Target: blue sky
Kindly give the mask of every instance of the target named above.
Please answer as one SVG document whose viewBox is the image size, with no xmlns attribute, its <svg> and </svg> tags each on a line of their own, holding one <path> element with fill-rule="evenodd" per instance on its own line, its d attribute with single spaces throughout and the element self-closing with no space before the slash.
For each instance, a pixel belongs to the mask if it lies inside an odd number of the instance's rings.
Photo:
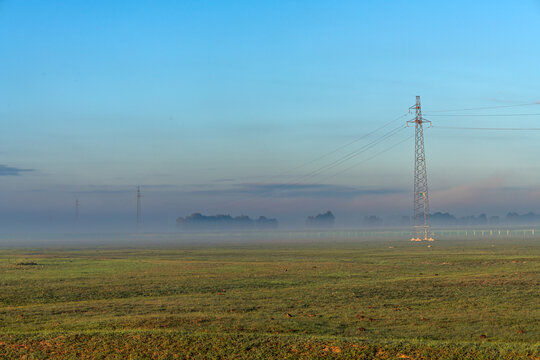
<svg viewBox="0 0 540 360">
<path fill-rule="evenodd" d="M 0 213 L 6 219 L 63 221 L 72 217 L 75 197 L 81 200 L 81 213 L 90 218 L 133 219 L 136 184 L 143 185 L 145 218 L 167 221 L 192 212 L 264 215 L 301 219 L 330 208 L 341 218 L 354 221 L 372 213 L 393 215 L 410 213 L 413 157 L 413 128 L 406 129 L 371 150 L 317 176 L 301 178 L 378 138 L 401 121 L 318 161 L 301 166 L 364 135 L 405 113 L 420 94 L 426 115 L 436 110 L 531 103 L 539 101 L 540 1 L 462 1 L 444 2 L 422 1 L 162 1 L 158 2 L 126 1 L 5 1 L 0 1 L 0 179 Z M 510 211 L 540 211 L 540 169 L 538 158 L 540 132 L 493 132 L 448 130 L 435 128 L 425 130 L 432 209 L 464 214 L 474 213 L 503 214 Z M 540 127 L 540 116 L 478 117 L 434 116 L 428 119 L 441 126 Z M 540 105 L 479 111 L 476 115 L 540 113 Z M 397 146 L 371 160 L 361 162 L 393 145 Z"/>
</svg>

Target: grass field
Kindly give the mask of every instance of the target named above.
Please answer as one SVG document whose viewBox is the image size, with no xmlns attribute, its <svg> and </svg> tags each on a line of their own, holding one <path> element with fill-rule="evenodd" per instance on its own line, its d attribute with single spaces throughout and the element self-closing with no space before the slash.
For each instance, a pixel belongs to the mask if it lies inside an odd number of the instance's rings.
<svg viewBox="0 0 540 360">
<path fill-rule="evenodd" d="M 0 248 L 0 358 L 58 359 L 104 358 L 164 359 L 189 358 L 260 358 L 423 359 L 540 359 L 540 244 L 534 239 L 498 240 L 436 241 L 432 246 L 404 241 L 325 242 L 288 244 L 245 244 L 119 248 Z"/>
</svg>

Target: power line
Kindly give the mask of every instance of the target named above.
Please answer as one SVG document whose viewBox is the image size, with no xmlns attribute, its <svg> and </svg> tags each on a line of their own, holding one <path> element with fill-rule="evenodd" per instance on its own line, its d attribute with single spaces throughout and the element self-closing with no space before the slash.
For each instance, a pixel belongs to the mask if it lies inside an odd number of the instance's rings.
<svg viewBox="0 0 540 360">
<path fill-rule="evenodd" d="M 380 136 L 374 140 L 358 149 L 348 153 L 306 174 L 297 177 L 286 183 L 276 185 L 272 190 L 264 191 L 233 202 L 237 202 L 260 196 L 275 190 L 279 190 L 280 187 L 284 188 L 295 185 L 329 171 L 362 154 L 395 135 L 405 128 L 405 126 L 399 126 Z M 326 158 L 374 134 L 406 116 L 408 114 L 403 114 L 372 131 L 315 158 L 291 169 L 273 176 L 277 177 L 285 175 Z M 440 112 L 445 112 L 464 111 L 494 109 L 518 107 L 523 106 L 537 105 L 540 103 L 535 102 L 533 103 L 468 108 L 439 110 L 432 110 L 431 113 Z M 411 138 L 411 136 L 353 165 L 341 170 L 324 179 L 332 178 L 361 164 L 371 160 L 391 150 Z M 460 130 L 486 130 L 515 131 L 540 130 L 540 128 L 496 128 L 433 126 L 434 128 Z M 468 115 L 464 114 L 433 114 L 430 116 L 469 116 L 473 117 L 478 116 L 540 116 L 540 114 L 534 114 L 472 114 Z M 423 122 L 428 122 L 426 118 L 422 118 Z"/>
<path fill-rule="evenodd" d="M 405 126 L 400 126 L 395 128 L 389 132 L 383 135 L 377 139 L 355 151 L 352 152 L 312 172 L 299 178 L 297 183 L 307 178 L 311 178 L 321 173 L 336 167 L 349 160 L 369 150 L 383 141 L 397 134 L 401 130 L 405 129 Z"/>
<path fill-rule="evenodd" d="M 527 103 L 511 105 L 488 106 L 484 107 L 464 108 L 458 109 L 436 110 L 432 110 L 427 113 L 440 112 L 445 112 L 464 111 L 481 110 L 490 109 L 509 108 L 514 107 L 518 107 L 536 105 L 540 105 L 540 102 L 534 102 L 530 103 Z"/>
<path fill-rule="evenodd" d="M 532 113 L 510 114 L 432 114 L 428 113 L 424 115 L 432 116 L 453 117 L 500 117 L 519 116 L 540 116 L 540 113 Z"/>
<path fill-rule="evenodd" d="M 378 138 L 356 150 L 345 155 L 309 173 L 296 178 L 289 182 L 283 184 L 277 185 L 274 189 L 284 188 L 300 184 L 303 181 L 310 179 L 323 173 L 369 150 L 383 141 L 397 134 L 401 130 L 405 129 L 404 125 L 397 127 L 382 135 Z M 264 192 L 248 196 L 244 198 L 233 201 L 233 203 L 238 203 L 238 202 L 264 195 L 270 191 Z M 405 114 L 393 120 L 377 129 L 379 130 L 407 115 Z M 374 131 L 369 134 L 375 133 Z"/>
<path fill-rule="evenodd" d="M 432 128 L 444 129 L 463 130 L 477 130 L 498 131 L 540 131 L 540 128 L 509 128 L 477 127 L 465 127 L 443 126 L 432 126 Z"/>
<path fill-rule="evenodd" d="M 279 177 L 300 169 L 306 166 L 314 163 L 336 153 L 341 150 L 362 140 L 370 136 L 392 124 L 407 116 L 409 114 L 405 113 L 395 118 L 372 131 L 357 138 L 330 151 L 316 158 L 306 162 L 291 169 L 275 175 L 272 177 Z"/>
<path fill-rule="evenodd" d="M 387 152 L 405 142 L 413 138 L 416 135 L 412 135 L 408 137 L 389 147 L 384 150 L 383 150 L 364 160 L 357 163 L 338 172 L 330 176 L 325 178 L 324 180 L 326 180 L 330 179 L 347 171 L 362 164 L 371 160 Z"/>
<path fill-rule="evenodd" d="M 393 149 L 403 143 L 413 138 L 416 135 L 411 135 L 404 139 L 383 150 L 378 152 L 370 157 L 367 158 L 353 165 L 329 176 L 323 179 L 325 181 L 343 173 L 355 167 L 374 159 L 383 154 Z M 296 183 L 286 184 L 282 184 L 282 186 L 286 186 L 297 185 L 300 183 L 298 182 Z M 256 197 L 255 195 L 248 198 L 247 199 Z M 258 194 L 259 196 L 262 194 Z"/>
</svg>

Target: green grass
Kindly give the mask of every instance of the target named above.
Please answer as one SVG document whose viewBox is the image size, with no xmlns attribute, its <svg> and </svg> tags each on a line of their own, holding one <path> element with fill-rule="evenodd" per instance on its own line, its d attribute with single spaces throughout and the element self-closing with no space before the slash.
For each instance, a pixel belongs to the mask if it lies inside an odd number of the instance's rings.
<svg viewBox="0 0 540 360">
<path fill-rule="evenodd" d="M 142 358 L 299 358 L 388 359 L 401 358 L 424 359 L 540 359 L 540 247 L 535 240 L 483 240 L 441 241 L 428 245 L 401 241 L 284 244 L 172 246 L 158 248 L 38 249 L 0 249 L 0 358 Z M 18 265 L 33 261 L 38 265 Z"/>
</svg>

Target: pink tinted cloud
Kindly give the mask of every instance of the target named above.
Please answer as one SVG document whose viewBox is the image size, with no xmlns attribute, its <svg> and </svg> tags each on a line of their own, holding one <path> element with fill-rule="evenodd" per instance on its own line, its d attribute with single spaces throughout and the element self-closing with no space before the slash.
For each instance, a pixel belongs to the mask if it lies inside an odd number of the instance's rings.
<svg viewBox="0 0 540 360">
<path fill-rule="evenodd" d="M 458 186 L 431 192 L 431 211 L 452 211 L 463 215 L 467 215 L 479 212 L 494 213 L 499 212 L 504 213 L 510 211 L 538 211 L 538 206 L 540 198 L 540 189 L 530 188 L 508 187 L 505 181 L 506 176 L 493 176 L 483 180 Z"/>
</svg>

